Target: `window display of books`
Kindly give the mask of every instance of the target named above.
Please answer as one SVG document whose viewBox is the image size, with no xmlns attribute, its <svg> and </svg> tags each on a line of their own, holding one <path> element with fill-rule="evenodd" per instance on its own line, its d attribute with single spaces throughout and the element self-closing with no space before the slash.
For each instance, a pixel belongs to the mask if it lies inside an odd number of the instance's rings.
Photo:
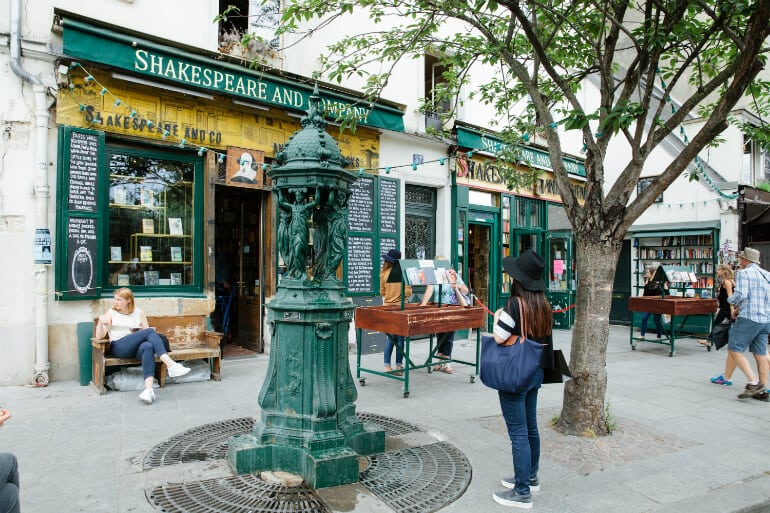
<svg viewBox="0 0 770 513">
<path fill-rule="evenodd" d="M 159 285 L 159 271 L 144 271 L 144 285 Z"/>
<path fill-rule="evenodd" d="M 183 231 L 182 218 L 168 218 L 169 226 L 169 234 L 174 235 L 182 235 Z"/>
<path fill-rule="evenodd" d="M 150 246 L 140 246 L 140 261 L 145 262 L 150 262 L 153 260 L 152 255 L 152 247 Z"/>
<path fill-rule="evenodd" d="M 182 247 L 172 246 L 170 249 L 171 261 L 174 262 L 182 262 Z"/>
</svg>

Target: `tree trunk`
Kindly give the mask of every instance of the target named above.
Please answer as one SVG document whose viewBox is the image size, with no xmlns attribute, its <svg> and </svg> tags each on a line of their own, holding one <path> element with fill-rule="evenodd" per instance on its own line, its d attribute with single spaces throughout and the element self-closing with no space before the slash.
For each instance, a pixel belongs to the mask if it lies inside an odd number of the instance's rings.
<svg viewBox="0 0 770 513">
<path fill-rule="evenodd" d="M 573 377 L 565 383 L 563 408 L 556 426 L 562 432 L 575 435 L 593 434 L 599 436 L 608 434 L 605 412 L 605 399 L 607 379 L 606 368 L 606 353 L 609 331 L 609 317 L 615 273 L 622 242 L 607 238 L 575 233 L 578 287 L 576 301 L 576 313 L 572 336 L 570 368 Z"/>
</svg>

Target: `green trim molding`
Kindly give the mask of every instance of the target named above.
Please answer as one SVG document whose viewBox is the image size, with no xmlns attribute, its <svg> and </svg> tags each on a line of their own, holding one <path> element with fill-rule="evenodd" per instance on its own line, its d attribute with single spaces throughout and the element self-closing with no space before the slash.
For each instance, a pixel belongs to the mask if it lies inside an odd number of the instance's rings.
<svg viewBox="0 0 770 513">
<path fill-rule="evenodd" d="M 97 63 L 146 77 L 198 90 L 235 97 L 244 100 L 299 112 L 307 111 L 314 84 L 309 78 L 303 83 L 223 61 L 204 55 L 205 51 L 175 46 L 169 41 L 146 37 L 141 34 L 121 30 L 114 26 L 108 26 L 63 12 L 56 12 L 62 17 L 63 35 L 63 52 L 66 57 Z M 359 125 L 404 132 L 403 113 L 399 108 L 379 103 L 371 106 L 365 98 L 348 95 L 319 86 L 321 101 L 329 118 L 352 115 Z"/>
<path fill-rule="evenodd" d="M 457 142 L 459 146 L 463 147 L 476 149 L 494 154 L 498 153 L 500 149 L 506 145 L 501 139 L 489 133 L 477 129 L 456 125 Z M 521 153 L 521 161 L 536 168 L 542 169 L 553 172 L 550 156 L 547 151 L 529 146 L 518 145 Z M 586 176 L 585 166 L 583 162 L 577 159 L 565 156 L 562 160 L 569 175 L 585 178 Z"/>
</svg>

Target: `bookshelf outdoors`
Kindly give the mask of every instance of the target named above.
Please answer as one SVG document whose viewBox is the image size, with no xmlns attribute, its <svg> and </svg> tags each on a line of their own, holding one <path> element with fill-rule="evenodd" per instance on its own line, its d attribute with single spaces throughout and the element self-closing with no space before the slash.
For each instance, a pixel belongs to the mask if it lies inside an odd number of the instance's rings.
<svg viewBox="0 0 770 513">
<path fill-rule="evenodd" d="M 633 274 L 633 296 L 641 296 L 643 293 L 646 269 L 651 268 L 657 272 L 665 272 L 667 276 L 666 296 L 709 298 L 715 297 L 715 276 L 718 252 L 717 248 L 718 234 L 717 229 L 699 230 L 695 233 L 685 231 L 671 232 L 665 234 L 637 232 L 633 240 L 635 260 L 636 264 Z M 710 326 L 710 317 L 697 316 L 689 321 L 687 331 L 708 333 Z M 668 329 L 666 321 L 664 317 L 664 328 Z M 638 325 L 638 315 L 633 324 Z"/>
<path fill-rule="evenodd" d="M 674 282 L 669 286 L 673 295 L 684 295 L 678 293 L 685 289 L 694 288 L 702 297 L 704 290 L 711 298 L 714 292 L 714 280 L 716 265 L 715 259 L 717 252 L 714 246 L 714 235 L 676 235 L 668 237 L 636 237 L 635 242 L 637 253 L 635 277 L 635 285 L 638 296 L 644 287 L 644 274 L 646 269 L 650 267 L 656 268 L 661 265 L 670 266 L 680 266 L 695 275 L 695 280 L 690 282 Z"/>
</svg>

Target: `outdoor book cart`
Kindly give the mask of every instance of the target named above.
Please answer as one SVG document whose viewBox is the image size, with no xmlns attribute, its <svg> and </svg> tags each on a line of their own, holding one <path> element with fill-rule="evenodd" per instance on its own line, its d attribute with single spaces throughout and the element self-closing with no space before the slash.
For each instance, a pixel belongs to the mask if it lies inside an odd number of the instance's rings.
<svg viewBox="0 0 770 513">
<path fill-rule="evenodd" d="M 363 387 L 367 378 L 361 376 L 362 372 L 373 374 L 404 382 L 404 398 L 409 398 L 409 377 L 411 371 L 426 367 L 430 373 L 436 363 L 453 363 L 474 366 L 474 373 L 470 377 L 470 383 L 475 382 L 475 377 L 478 373 L 478 366 L 480 346 L 480 330 L 485 320 L 483 308 L 471 306 L 445 305 L 434 303 L 424 306 L 414 303 L 404 303 L 403 298 L 401 304 L 361 307 L 355 309 L 355 322 L 357 337 L 357 378 Z M 403 376 L 399 369 L 387 372 L 361 367 L 362 329 L 397 335 L 404 337 L 404 363 Z M 400 260 L 394 265 L 389 282 L 401 281 L 402 287 L 402 299 L 405 280 L 411 285 L 422 285 L 431 284 L 435 287 L 445 287 L 444 272 L 451 267 L 447 261 L 413 260 Z M 438 358 L 435 355 L 439 344 L 434 345 L 434 337 L 436 333 L 461 330 L 476 328 L 476 348 L 474 361 Z M 413 363 L 410 354 L 411 338 L 429 335 L 429 353 L 424 363 Z M 396 352 L 400 350 L 396 345 Z"/>
<path fill-rule="evenodd" d="M 704 315 L 709 315 L 709 325 L 717 307 L 717 300 L 713 298 L 708 298 L 669 296 L 662 295 L 661 297 L 653 296 L 639 296 L 629 298 L 629 304 L 628 308 L 632 316 L 630 328 L 630 342 L 632 350 L 636 350 L 635 340 L 670 345 L 669 357 L 675 354 L 675 342 L 677 337 L 682 338 L 689 335 L 683 335 L 683 329 L 691 316 Z M 647 339 L 640 337 L 634 337 L 634 312 L 647 312 L 657 314 L 666 314 L 671 316 L 670 326 L 666 337 L 659 339 Z M 692 282 L 686 274 L 687 270 L 681 266 L 660 266 L 652 279 L 661 283 L 661 290 L 664 290 L 663 284 L 667 282 L 684 283 Z M 711 350 L 710 343 L 706 349 Z"/>
</svg>

